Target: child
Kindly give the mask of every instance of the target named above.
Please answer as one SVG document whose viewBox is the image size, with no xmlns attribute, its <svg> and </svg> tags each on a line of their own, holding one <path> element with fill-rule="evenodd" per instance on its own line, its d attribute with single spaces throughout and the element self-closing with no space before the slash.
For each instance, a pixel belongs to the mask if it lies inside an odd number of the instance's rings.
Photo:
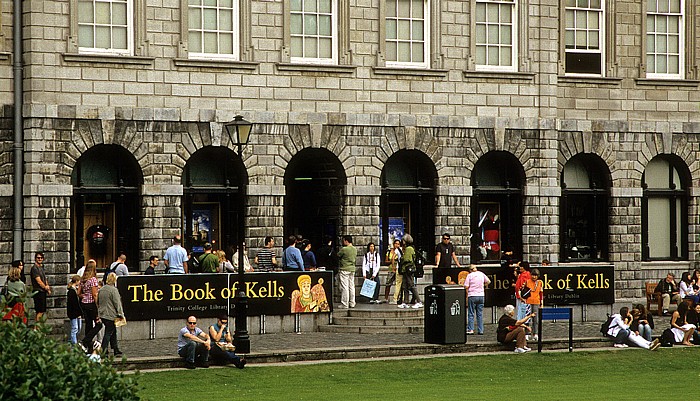
<svg viewBox="0 0 700 401">
<path fill-rule="evenodd" d="M 71 324 L 70 340 L 71 344 L 77 344 L 77 336 L 81 329 L 82 318 L 82 311 L 80 305 L 80 301 L 77 294 L 77 286 L 81 279 L 81 276 L 77 275 L 73 275 L 67 287 L 67 314 Z"/>
</svg>

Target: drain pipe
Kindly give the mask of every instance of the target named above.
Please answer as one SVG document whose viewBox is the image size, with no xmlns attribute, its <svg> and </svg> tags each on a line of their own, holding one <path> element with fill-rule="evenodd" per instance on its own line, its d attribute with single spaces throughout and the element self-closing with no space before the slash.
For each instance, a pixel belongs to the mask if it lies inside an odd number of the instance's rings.
<svg viewBox="0 0 700 401">
<path fill-rule="evenodd" d="M 14 163 L 13 200 L 14 221 L 13 224 L 13 260 L 21 260 L 23 251 L 23 175 L 24 171 L 23 158 L 23 78 L 23 35 L 22 0 L 13 0 L 13 79 L 14 101 L 14 138 L 13 149 Z"/>
</svg>

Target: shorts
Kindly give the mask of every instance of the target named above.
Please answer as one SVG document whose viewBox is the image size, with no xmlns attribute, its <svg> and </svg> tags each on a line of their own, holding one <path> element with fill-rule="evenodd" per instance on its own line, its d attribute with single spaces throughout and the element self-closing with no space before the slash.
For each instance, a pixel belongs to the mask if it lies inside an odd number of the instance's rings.
<svg viewBox="0 0 700 401">
<path fill-rule="evenodd" d="M 45 313 L 47 309 L 47 293 L 43 291 L 39 291 L 33 296 L 34 302 L 34 308 L 37 313 Z"/>
</svg>

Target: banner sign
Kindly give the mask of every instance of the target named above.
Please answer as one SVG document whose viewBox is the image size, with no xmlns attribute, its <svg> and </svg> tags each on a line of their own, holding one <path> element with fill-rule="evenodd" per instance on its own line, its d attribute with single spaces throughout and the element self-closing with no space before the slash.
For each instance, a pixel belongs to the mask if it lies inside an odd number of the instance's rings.
<svg viewBox="0 0 700 401">
<path fill-rule="evenodd" d="M 555 266 L 536 266 L 540 273 L 539 279 L 543 282 L 544 304 L 549 306 L 558 305 L 613 304 L 615 300 L 614 295 L 614 265 L 608 265 L 572 266 L 567 264 Z M 485 306 L 497 306 L 502 307 L 509 304 L 515 305 L 515 276 L 513 267 L 479 266 L 478 269 L 488 276 L 492 283 L 485 289 Z M 467 270 L 452 268 L 433 268 L 433 284 L 463 284 L 468 272 Z"/>
<path fill-rule="evenodd" d="M 238 274 L 190 274 L 186 275 L 144 275 L 120 277 L 117 281 L 126 320 L 173 319 L 184 319 L 191 315 L 199 317 L 215 317 L 223 313 L 233 317 L 235 308 L 234 299 L 239 290 Z M 328 271 L 304 272 L 246 273 L 243 287 L 248 298 L 248 316 L 269 315 L 287 315 L 297 313 L 316 313 L 332 311 L 333 281 L 332 272 Z"/>
</svg>

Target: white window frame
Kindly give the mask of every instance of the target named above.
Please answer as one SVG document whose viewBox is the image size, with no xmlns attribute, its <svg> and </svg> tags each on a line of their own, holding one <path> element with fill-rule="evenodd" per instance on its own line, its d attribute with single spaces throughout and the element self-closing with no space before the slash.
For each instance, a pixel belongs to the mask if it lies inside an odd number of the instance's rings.
<svg viewBox="0 0 700 401">
<path fill-rule="evenodd" d="M 518 53 L 519 43 L 518 39 L 519 29 L 518 10 L 519 4 L 518 0 L 477 0 L 474 10 L 474 24 L 475 28 L 474 33 L 474 66 L 477 71 L 491 71 L 514 72 L 518 71 Z M 490 4 L 505 4 L 511 6 L 511 45 L 511 65 L 507 66 L 499 65 L 497 66 L 485 64 L 479 64 L 476 55 L 476 49 L 482 44 L 477 42 L 476 30 L 479 25 L 489 25 L 488 21 L 480 22 L 476 20 L 476 9 L 479 3 Z M 498 26 L 504 25 L 499 19 Z M 504 46 L 498 42 L 499 49 Z M 500 61 L 500 51 L 499 53 L 499 63 Z M 487 46 L 492 44 L 485 43 Z M 486 57 L 488 61 L 488 53 Z"/>
<path fill-rule="evenodd" d="M 419 68 L 423 69 L 430 68 L 430 50 L 431 14 L 431 0 L 423 0 L 423 62 L 406 62 L 386 60 L 386 67 L 403 68 Z M 398 43 L 407 41 L 399 38 L 391 39 L 385 36 L 385 46 L 390 42 L 394 42 Z M 390 18 L 397 21 L 404 19 L 399 17 L 397 11 L 397 16 Z M 385 15 L 384 21 L 386 33 L 386 25 L 389 18 Z M 395 0 L 398 8 L 398 2 L 402 0 Z M 412 43 L 419 41 L 408 40 Z M 413 21 L 409 16 L 408 20 Z M 385 2 L 383 7 L 386 7 Z"/>
<path fill-rule="evenodd" d="M 666 13 L 660 12 L 652 12 L 647 9 L 644 19 L 646 28 L 644 38 L 645 47 L 644 58 L 644 62 L 646 66 L 647 74 L 647 78 L 658 79 L 683 79 L 685 76 L 685 70 L 686 36 L 686 4 L 685 0 L 679 0 L 680 9 L 679 13 L 671 13 L 670 11 Z M 647 63 L 647 58 L 651 50 L 647 44 L 648 38 L 650 34 L 656 34 L 659 32 L 650 32 L 650 28 L 648 21 L 650 16 L 674 16 L 678 17 L 678 34 L 679 38 L 678 59 L 678 73 L 663 73 L 649 72 L 651 66 Z M 655 54 L 664 55 L 667 57 L 673 53 L 652 53 Z M 660 32 L 670 37 L 668 28 L 666 32 Z M 659 1 L 669 1 L 667 0 L 655 0 L 658 6 Z"/>
<path fill-rule="evenodd" d="M 80 46 L 79 30 L 81 25 L 99 26 L 95 21 L 95 23 L 85 24 L 78 22 L 79 19 L 76 15 L 76 37 L 78 45 L 78 52 L 82 54 L 111 55 L 130 56 L 134 55 L 134 1 L 132 0 L 121 1 L 115 0 L 91 0 L 93 4 L 93 11 L 95 3 L 110 3 L 110 5 L 115 2 L 122 3 L 126 3 L 127 8 L 126 25 L 127 36 L 126 41 L 127 49 L 104 48 L 86 47 Z M 75 9 L 79 13 L 79 1 Z M 107 26 L 115 26 L 113 23 Z M 93 37 L 93 46 L 94 44 L 94 35 Z"/>
<path fill-rule="evenodd" d="M 221 9 L 225 7 L 218 6 L 192 5 L 188 4 L 187 9 L 189 24 L 189 13 L 191 9 L 200 9 L 202 16 L 202 26 L 197 29 L 193 29 L 188 26 L 187 31 L 188 42 L 192 40 L 191 32 L 200 32 L 202 35 L 202 49 L 204 49 L 204 32 L 213 32 L 217 34 L 217 48 L 219 44 L 218 34 L 223 32 L 232 34 L 232 45 L 233 43 L 232 53 L 220 53 L 198 52 L 188 51 L 188 58 L 195 59 L 218 60 L 227 60 L 238 61 L 240 57 L 240 4 L 239 0 L 232 0 L 232 31 L 223 31 L 219 29 L 219 24 L 217 20 L 217 29 L 213 30 L 204 29 L 204 9 L 216 9 L 217 18 L 219 18 Z M 191 49 L 191 41 L 187 46 Z"/>
<path fill-rule="evenodd" d="M 290 54 L 290 60 L 292 63 L 307 64 L 321 64 L 325 65 L 332 64 L 338 64 L 338 23 L 339 19 L 338 15 L 339 11 L 338 0 L 331 0 L 331 58 L 307 57 L 291 56 L 291 39 L 295 37 L 303 37 L 308 36 L 303 33 L 301 34 L 291 34 L 291 15 L 299 13 L 292 10 L 290 5 L 289 11 L 290 21 L 289 29 L 290 33 L 290 44 L 289 48 Z M 316 12 L 311 14 L 320 15 L 323 13 Z M 304 4 L 304 0 L 300 0 L 302 5 Z M 301 14 L 304 15 L 303 9 Z"/>
<path fill-rule="evenodd" d="M 606 37 L 607 33 L 606 28 L 606 0 L 600 0 L 600 9 L 590 8 L 590 0 L 588 7 L 571 7 L 565 6 L 564 15 L 564 38 L 565 60 L 564 70 L 566 75 L 575 76 L 605 76 L 606 66 Z M 598 49 L 571 49 L 567 48 L 566 37 L 566 33 L 570 31 L 574 31 L 574 46 L 576 43 L 576 38 L 575 36 L 577 31 L 589 31 L 588 26 L 581 28 L 577 27 L 569 28 L 566 19 L 569 10 L 584 12 L 598 12 Z M 590 73 L 568 72 L 566 64 L 566 53 L 577 54 L 583 53 L 594 54 L 600 54 L 600 66 L 599 64 L 600 73 Z M 576 17 L 572 23 L 576 24 Z"/>
</svg>

